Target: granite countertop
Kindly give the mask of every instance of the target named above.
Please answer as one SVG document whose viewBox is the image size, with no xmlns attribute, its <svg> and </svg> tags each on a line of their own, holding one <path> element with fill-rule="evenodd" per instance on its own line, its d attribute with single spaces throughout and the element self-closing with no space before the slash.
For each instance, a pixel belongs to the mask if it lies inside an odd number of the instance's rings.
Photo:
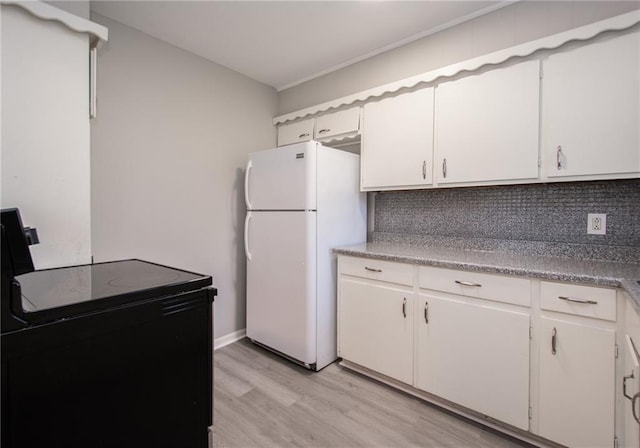
<svg viewBox="0 0 640 448">
<path fill-rule="evenodd" d="M 628 293 L 637 312 L 640 312 L 640 264 L 572 258 L 533 256 L 496 251 L 470 250 L 437 246 L 417 246 L 386 242 L 371 242 L 358 245 L 332 249 L 336 254 L 447 268 L 522 276 L 548 280 L 574 282 L 602 286 L 621 288 Z"/>
</svg>

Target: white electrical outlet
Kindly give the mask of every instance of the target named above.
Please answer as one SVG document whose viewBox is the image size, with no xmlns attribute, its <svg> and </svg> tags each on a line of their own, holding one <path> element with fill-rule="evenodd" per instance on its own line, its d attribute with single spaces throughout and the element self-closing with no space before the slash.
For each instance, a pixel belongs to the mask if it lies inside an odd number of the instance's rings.
<svg viewBox="0 0 640 448">
<path fill-rule="evenodd" d="M 588 215 L 587 230 L 587 234 L 606 235 L 606 214 L 590 213 Z"/>
</svg>

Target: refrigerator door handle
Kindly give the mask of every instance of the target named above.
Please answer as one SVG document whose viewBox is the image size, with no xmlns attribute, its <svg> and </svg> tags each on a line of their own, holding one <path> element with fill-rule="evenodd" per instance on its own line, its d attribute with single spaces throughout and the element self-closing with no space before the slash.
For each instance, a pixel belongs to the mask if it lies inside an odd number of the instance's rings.
<svg viewBox="0 0 640 448">
<path fill-rule="evenodd" d="M 250 252 L 249 249 L 249 223 L 251 219 L 251 213 L 252 212 L 248 211 L 245 219 L 244 232 L 244 246 L 246 258 L 250 261 L 251 261 L 252 257 Z"/>
<path fill-rule="evenodd" d="M 245 202 L 247 209 L 251 209 L 251 206 L 249 198 L 249 175 L 250 171 L 252 168 L 252 162 L 253 161 L 249 160 L 246 168 L 245 173 L 244 188 Z"/>
</svg>

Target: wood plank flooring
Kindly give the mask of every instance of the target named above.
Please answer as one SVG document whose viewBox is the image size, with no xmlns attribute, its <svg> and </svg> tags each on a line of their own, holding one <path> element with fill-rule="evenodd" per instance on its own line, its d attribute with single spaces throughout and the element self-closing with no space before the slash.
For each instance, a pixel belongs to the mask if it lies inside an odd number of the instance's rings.
<svg viewBox="0 0 640 448">
<path fill-rule="evenodd" d="M 214 413 L 213 446 L 222 448 L 233 447 L 404 447 L 506 448 L 529 446 L 525 444 L 443 411 L 416 398 L 341 367 L 335 363 L 318 372 L 313 373 L 265 350 L 245 339 L 216 351 L 214 355 Z"/>
</svg>

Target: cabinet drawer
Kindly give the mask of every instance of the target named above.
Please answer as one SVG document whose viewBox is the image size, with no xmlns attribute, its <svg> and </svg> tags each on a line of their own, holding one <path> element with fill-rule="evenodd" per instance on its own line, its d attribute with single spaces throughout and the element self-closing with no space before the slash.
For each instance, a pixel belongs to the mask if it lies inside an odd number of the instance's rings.
<svg viewBox="0 0 640 448">
<path fill-rule="evenodd" d="M 481 298 L 501 302 L 530 307 L 531 303 L 531 281 L 527 279 L 474 272 L 428 267 L 420 267 L 419 284 L 421 288 L 446 292 L 460 295 Z"/>
<path fill-rule="evenodd" d="M 311 140 L 313 135 L 314 125 L 314 120 L 312 119 L 305 120 L 289 124 L 279 126 L 277 130 L 277 142 L 278 146 L 282 146 L 295 143 Z"/>
<path fill-rule="evenodd" d="M 357 134 L 359 130 L 360 107 L 357 107 L 352 108 L 321 116 L 316 119 L 316 124 L 314 138 L 317 140 L 326 140 L 332 137 L 344 134 Z"/>
<path fill-rule="evenodd" d="M 541 309 L 613 321 L 616 321 L 616 293 L 614 289 L 603 288 L 571 284 L 548 282 L 541 282 L 541 288 L 540 292 L 541 302 Z"/>
<path fill-rule="evenodd" d="M 340 257 L 339 264 L 340 274 L 343 274 L 409 286 L 413 285 L 413 266 L 405 264 L 372 259 L 345 257 Z"/>
</svg>

